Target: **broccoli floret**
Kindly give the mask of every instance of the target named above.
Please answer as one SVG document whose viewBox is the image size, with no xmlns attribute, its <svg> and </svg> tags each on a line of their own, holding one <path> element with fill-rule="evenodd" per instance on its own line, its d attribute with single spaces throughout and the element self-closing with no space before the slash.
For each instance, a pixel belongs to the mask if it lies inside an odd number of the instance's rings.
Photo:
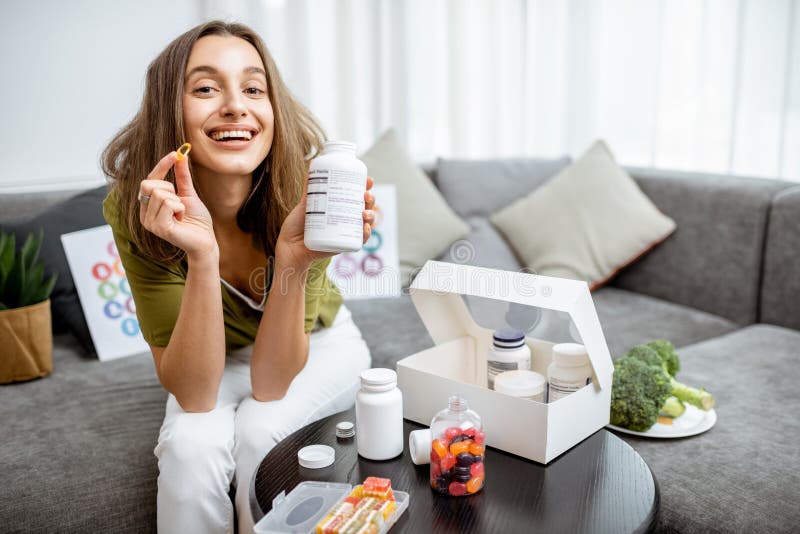
<svg viewBox="0 0 800 534">
<path fill-rule="evenodd" d="M 680 363 L 679 358 L 674 346 L 671 342 L 664 340 L 654 340 L 647 343 L 646 346 L 654 350 L 661 359 L 665 366 L 668 373 L 674 378 L 677 376 L 677 373 L 680 369 Z"/>
<path fill-rule="evenodd" d="M 660 410 L 671 391 L 669 378 L 662 368 L 647 364 L 635 358 L 625 357 L 615 362 L 612 391 L 610 420 L 612 424 L 637 431 L 644 431 L 648 429 L 655 423 Z"/>
<path fill-rule="evenodd" d="M 660 411 L 660 415 L 664 415 L 668 417 L 675 418 L 679 417 L 685 412 L 686 408 L 681 400 L 674 396 L 669 396 L 666 400 Z"/>
<path fill-rule="evenodd" d="M 685 402 L 707 411 L 714 406 L 714 399 L 712 395 L 703 389 L 697 389 L 676 381 L 670 374 L 668 369 L 669 363 L 663 360 L 659 353 L 655 350 L 647 345 L 639 345 L 630 350 L 624 358 L 634 358 L 648 365 L 660 368 L 669 378 L 672 391 L 672 395 Z M 677 355 L 675 355 L 674 361 L 677 362 Z M 674 360 L 669 356 L 668 361 Z M 671 351 L 674 352 L 674 346 Z"/>
<path fill-rule="evenodd" d="M 665 373 L 667 368 L 665 368 L 662 360 L 656 351 L 646 345 L 639 345 L 632 348 L 625 356 L 625 357 L 637 359 L 648 365 L 649 365 L 664 369 Z"/>
</svg>

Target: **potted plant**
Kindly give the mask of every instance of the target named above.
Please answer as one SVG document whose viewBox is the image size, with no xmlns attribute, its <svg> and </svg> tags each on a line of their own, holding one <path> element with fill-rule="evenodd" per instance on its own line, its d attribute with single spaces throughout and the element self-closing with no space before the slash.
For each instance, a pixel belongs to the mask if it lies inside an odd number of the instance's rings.
<svg viewBox="0 0 800 534">
<path fill-rule="evenodd" d="M 52 369 L 52 339 L 50 302 L 49 297 L 56 280 L 56 274 L 45 279 L 44 266 L 38 259 L 42 238 L 42 230 L 37 235 L 29 234 L 21 248 L 17 252 L 14 234 L 0 233 L 0 347 L 2 351 L 0 358 L 0 383 L 4 383 L 28 380 L 49 374 Z"/>
</svg>

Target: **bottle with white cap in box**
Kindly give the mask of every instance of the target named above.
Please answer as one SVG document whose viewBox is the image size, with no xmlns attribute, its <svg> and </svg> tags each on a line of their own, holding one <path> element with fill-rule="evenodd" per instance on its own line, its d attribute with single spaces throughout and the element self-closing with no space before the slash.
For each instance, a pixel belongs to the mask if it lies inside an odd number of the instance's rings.
<svg viewBox="0 0 800 534">
<path fill-rule="evenodd" d="M 501 373 L 514 370 L 530 370 L 531 364 L 531 352 L 525 341 L 525 333 L 521 330 L 509 328 L 497 330 L 493 334 L 493 342 L 489 349 L 487 357 L 487 380 L 489 389 L 494 389 L 495 377 Z"/>
<path fill-rule="evenodd" d="M 561 343 L 552 346 L 552 362 L 548 368 L 548 397 L 547 402 L 554 402 L 582 388 L 590 383 L 592 379 L 592 367 L 586 349 L 583 344 L 571 343 Z"/>
<path fill-rule="evenodd" d="M 466 399 L 456 396 L 449 397 L 448 408 L 437 413 L 432 420 L 430 427 L 431 442 L 430 461 L 430 484 L 434 490 L 445 495 L 458 496 L 474 494 L 483 488 L 485 476 L 484 462 L 485 458 L 485 435 L 479 415 L 468 408 Z"/>
</svg>

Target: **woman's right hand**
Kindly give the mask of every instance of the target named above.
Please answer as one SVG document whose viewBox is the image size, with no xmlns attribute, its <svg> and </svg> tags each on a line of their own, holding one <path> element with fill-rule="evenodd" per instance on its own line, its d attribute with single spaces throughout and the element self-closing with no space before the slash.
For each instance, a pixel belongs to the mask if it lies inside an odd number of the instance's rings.
<svg viewBox="0 0 800 534">
<path fill-rule="evenodd" d="M 196 193 L 189 170 L 188 160 L 185 156 L 181 161 L 177 161 L 177 152 L 173 151 L 160 160 L 140 186 L 140 220 L 146 229 L 177 247 L 185 251 L 188 257 L 201 257 L 218 253 L 218 246 L 214 235 L 211 214 Z M 174 164 L 175 170 L 177 193 L 173 184 L 164 179 Z"/>
</svg>

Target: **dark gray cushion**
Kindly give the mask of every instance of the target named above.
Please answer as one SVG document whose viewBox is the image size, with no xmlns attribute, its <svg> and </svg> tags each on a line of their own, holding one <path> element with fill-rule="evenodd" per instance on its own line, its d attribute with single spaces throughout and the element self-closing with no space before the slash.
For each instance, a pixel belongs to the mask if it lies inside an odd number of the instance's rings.
<svg viewBox="0 0 800 534">
<path fill-rule="evenodd" d="M 437 184 L 443 195 L 454 211 L 462 217 L 479 215 L 487 217 L 537 188 L 570 163 L 571 159 L 566 156 L 558 159 L 510 159 L 476 160 L 438 159 Z"/>
<path fill-rule="evenodd" d="M 800 329 L 800 187 L 793 187 L 779 193 L 774 200 L 770 213 L 765 247 L 760 316 L 760 321 L 778 325 Z"/>
<path fill-rule="evenodd" d="M 0 458 L 3 482 L 0 486 L 0 530 L 7 532 L 155 532 L 157 460 L 153 453 L 164 412 L 167 395 L 158 382 L 152 358 L 148 356 L 135 356 L 102 363 L 80 357 L 78 344 L 70 334 L 54 337 L 54 372 L 45 378 L 0 388 L 0 418 L 3 422 L 3 437 Z"/>
<path fill-rule="evenodd" d="M 707 387 L 716 397 L 718 421 L 710 431 L 694 437 L 672 440 L 649 440 L 620 435 L 642 455 L 657 478 L 661 492 L 660 531 L 676 532 L 796 532 L 800 517 L 797 499 L 800 486 L 800 457 L 798 443 L 800 424 L 796 409 L 800 402 L 800 391 L 797 386 L 800 332 L 767 325 L 754 325 L 715 339 L 708 340 L 679 350 L 682 367 L 677 379 L 691 385 Z"/>
<path fill-rule="evenodd" d="M 361 331 L 363 337 L 371 351 L 373 367 L 384 367 L 394 369 L 398 360 L 432 346 L 433 342 L 420 318 L 406 289 L 404 295 L 394 298 L 383 298 L 347 300 L 345 304 L 352 314 L 353 320 Z"/>
<path fill-rule="evenodd" d="M 57 203 L 69 199 L 82 191 L 74 190 L 60 190 L 58 191 L 46 191 L 30 193 L 18 193 L 0 194 L 0 223 L 4 223 L 12 221 L 20 221 L 32 218 L 53 205 Z"/>
<path fill-rule="evenodd" d="M 679 347 L 721 335 L 736 329 L 737 325 L 730 320 L 678 304 L 612 287 L 606 287 L 593 293 L 596 310 L 610 351 L 614 359 L 623 355 L 634 346 L 655 339 L 666 339 Z"/>
<path fill-rule="evenodd" d="M 470 227 L 470 232 L 465 238 L 455 241 L 439 259 L 440 261 L 506 270 L 517 271 L 522 267 L 510 246 L 505 239 L 495 228 L 486 217 L 474 216 L 466 219 Z"/>
<path fill-rule="evenodd" d="M 741 324 L 749 324 L 756 321 L 762 253 L 768 207 L 776 192 L 789 186 L 786 182 L 757 179 L 632 170 L 632 174 L 644 192 L 657 206 L 677 223 L 677 230 L 655 249 L 620 273 L 611 285 L 689 306 L 721 316 Z"/>
<path fill-rule="evenodd" d="M 20 222 L 7 222 L 0 224 L 0 230 L 15 232 L 19 244 L 28 233 L 43 229 L 43 237 L 40 254 L 46 273 L 53 273 L 58 275 L 51 297 L 52 324 L 55 333 L 71 332 L 78 338 L 85 353 L 89 355 L 94 354 L 94 348 L 60 237 L 62 234 L 107 224 L 102 213 L 102 202 L 107 192 L 106 185 L 84 192 L 52 205 L 34 217 L 25 219 Z"/>
</svg>

